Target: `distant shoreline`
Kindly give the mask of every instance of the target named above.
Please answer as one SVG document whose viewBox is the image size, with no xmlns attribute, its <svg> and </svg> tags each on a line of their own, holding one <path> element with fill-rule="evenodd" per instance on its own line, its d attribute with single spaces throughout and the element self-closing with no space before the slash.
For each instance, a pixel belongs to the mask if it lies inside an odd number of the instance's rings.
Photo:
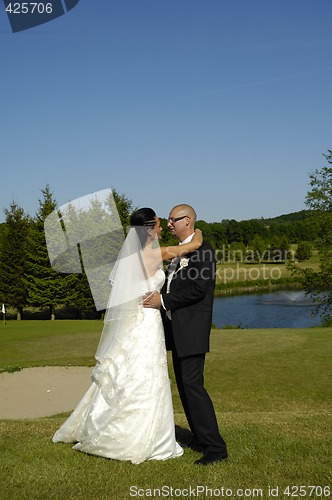
<svg viewBox="0 0 332 500">
<path fill-rule="evenodd" d="M 240 295 L 253 293 L 279 290 L 292 289 L 302 290 L 304 285 L 300 282 L 280 283 L 281 284 L 268 282 L 270 283 L 263 285 L 259 284 L 255 285 L 255 284 L 244 286 L 241 285 L 223 289 L 216 289 L 214 296 L 218 297 L 230 295 Z"/>
</svg>

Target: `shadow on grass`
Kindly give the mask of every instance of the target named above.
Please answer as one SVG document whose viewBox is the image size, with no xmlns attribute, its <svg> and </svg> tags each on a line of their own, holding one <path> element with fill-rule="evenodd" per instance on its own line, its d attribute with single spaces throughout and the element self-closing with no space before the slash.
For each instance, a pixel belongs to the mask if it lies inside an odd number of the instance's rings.
<svg viewBox="0 0 332 500">
<path fill-rule="evenodd" d="M 193 436 L 192 432 L 188 429 L 178 426 L 180 425 L 175 425 L 175 431 L 176 441 L 180 443 L 181 444 L 188 443 L 193 437 Z"/>
</svg>

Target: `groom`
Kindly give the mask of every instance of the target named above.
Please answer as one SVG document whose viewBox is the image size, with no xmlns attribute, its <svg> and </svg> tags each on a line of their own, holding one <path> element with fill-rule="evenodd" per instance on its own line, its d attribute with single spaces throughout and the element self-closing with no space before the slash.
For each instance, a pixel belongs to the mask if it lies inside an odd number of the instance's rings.
<svg viewBox="0 0 332 500">
<path fill-rule="evenodd" d="M 145 307 L 161 307 L 164 325 L 167 349 L 172 351 L 174 370 L 179 393 L 186 416 L 193 435 L 192 439 L 186 446 L 197 451 L 205 451 L 204 455 L 194 464 L 208 465 L 228 458 L 226 444 L 220 435 L 213 404 L 204 386 L 204 371 L 205 353 L 209 351 L 209 341 L 211 326 L 216 263 L 214 251 L 208 243 L 203 240 L 202 247 L 181 258 L 174 259 L 168 267 L 165 284 L 160 294 L 157 292 L 144 302 Z M 193 236 L 196 218 L 196 214 L 193 208 L 185 203 L 174 207 L 169 214 L 168 227 L 181 244 L 190 241 Z"/>
</svg>

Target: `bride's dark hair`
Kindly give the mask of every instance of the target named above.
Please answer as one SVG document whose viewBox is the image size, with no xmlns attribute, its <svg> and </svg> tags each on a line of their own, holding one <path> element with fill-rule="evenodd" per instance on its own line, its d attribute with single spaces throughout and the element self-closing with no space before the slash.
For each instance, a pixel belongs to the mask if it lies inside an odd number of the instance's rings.
<svg viewBox="0 0 332 500">
<path fill-rule="evenodd" d="M 130 218 L 130 225 L 133 226 L 141 226 L 154 227 L 154 226 L 156 222 L 155 220 L 156 214 L 154 210 L 150 208 L 141 208 L 133 212 L 133 213 Z"/>
<path fill-rule="evenodd" d="M 156 222 L 155 218 L 156 214 L 154 210 L 150 208 L 140 208 L 131 214 L 130 219 L 130 226 L 135 227 L 140 239 L 142 246 L 144 246 L 147 240 L 148 235 L 147 228 L 152 228 L 155 226 Z"/>
</svg>

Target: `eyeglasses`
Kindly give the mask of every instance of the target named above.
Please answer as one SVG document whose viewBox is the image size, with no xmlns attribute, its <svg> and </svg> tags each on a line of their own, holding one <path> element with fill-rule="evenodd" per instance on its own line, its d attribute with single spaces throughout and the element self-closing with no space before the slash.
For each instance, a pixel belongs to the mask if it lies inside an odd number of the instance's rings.
<svg viewBox="0 0 332 500">
<path fill-rule="evenodd" d="M 168 222 L 172 223 L 173 224 L 178 221 L 184 219 L 186 217 L 190 218 L 189 216 L 185 215 L 180 217 L 174 217 L 176 218 L 172 217 L 168 218 Z"/>
</svg>

